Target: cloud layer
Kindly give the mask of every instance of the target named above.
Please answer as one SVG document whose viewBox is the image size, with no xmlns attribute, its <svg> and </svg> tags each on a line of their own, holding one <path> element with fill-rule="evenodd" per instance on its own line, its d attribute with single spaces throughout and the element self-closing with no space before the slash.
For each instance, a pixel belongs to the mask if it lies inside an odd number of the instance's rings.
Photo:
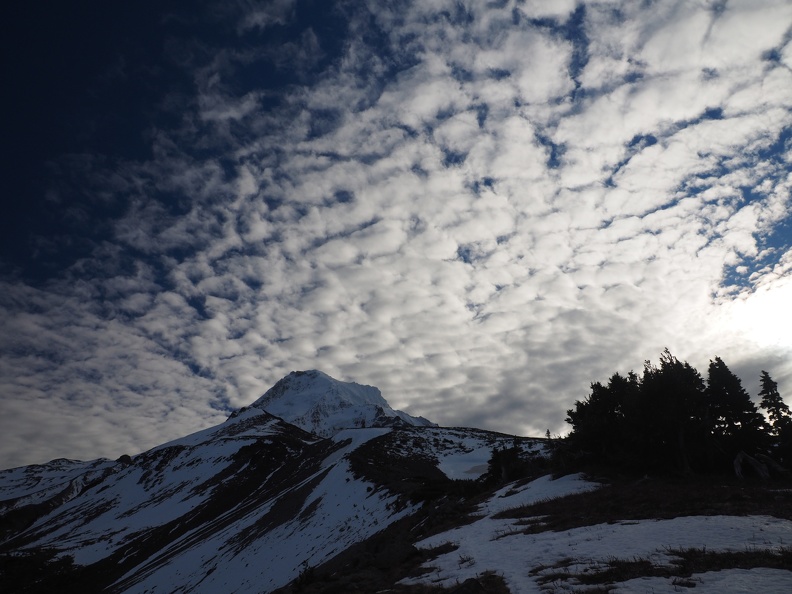
<svg viewBox="0 0 792 594">
<path fill-rule="evenodd" d="M 792 68 L 792 6 L 785 2 L 457 2 L 339 2 L 331 8 L 338 30 L 307 22 L 300 2 L 245 4 L 223 16 L 237 42 L 200 40 L 182 66 L 194 81 L 192 94 L 166 97 L 161 104 L 180 118 L 150 128 L 151 158 L 116 160 L 111 168 L 91 155 L 71 155 L 84 164 L 83 191 L 124 207 L 104 239 L 95 241 L 90 255 L 36 286 L 11 275 L 0 280 L 0 466 L 39 462 L 58 456 L 85 458 L 133 453 L 222 420 L 230 409 L 248 404 L 291 369 L 318 368 L 341 379 L 377 385 L 391 405 L 446 425 L 471 425 L 519 434 L 563 431 L 565 410 L 587 393 L 588 383 L 641 365 L 667 347 L 702 370 L 714 355 L 722 356 L 755 394 L 760 369 L 768 369 L 786 392 L 792 389 L 791 340 L 782 325 L 791 295 L 789 238 Z"/>
</svg>

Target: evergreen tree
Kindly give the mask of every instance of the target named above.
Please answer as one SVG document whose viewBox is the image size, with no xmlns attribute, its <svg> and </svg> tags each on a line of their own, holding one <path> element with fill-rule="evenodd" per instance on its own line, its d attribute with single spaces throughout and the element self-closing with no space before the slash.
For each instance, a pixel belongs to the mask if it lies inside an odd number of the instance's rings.
<svg viewBox="0 0 792 594">
<path fill-rule="evenodd" d="M 704 397 L 704 382 L 698 371 L 686 362 L 681 362 L 666 348 L 660 358 L 659 368 L 646 361 L 641 382 L 641 418 L 639 428 L 642 433 L 646 454 L 664 467 L 688 474 L 693 470 L 691 463 L 700 464 L 697 453 L 702 447 L 707 435 L 706 418 L 706 403 Z"/>
<path fill-rule="evenodd" d="M 703 465 L 698 451 L 702 449 L 708 433 L 703 420 L 705 416 L 704 383 L 700 374 L 687 363 L 681 362 L 666 349 L 661 356 L 660 365 L 655 367 L 647 360 L 641 379 L 632 371 L 626 377 L 615 373 L 606 385 L 596 382 L 591 385 L 591 394 L 583 401 L 576 401 L 574 409 L 569 410 L 567 420 L 574 427 L 566 442 L 581 452 L 590 454 L 599 462 L 614 464 L 629 470 L 674 470 L 685 473 L 692 472 L 691 460 L 697 466 Z"/>
<path fill-rule="evenodd" d="M 568 411 L 567 422 L 572 425 L 572 431 L 564 441 L 564 451 L 576 457 L 630 471 L 671 471 L 687 474 L 695 471 L 732 470 L 735 457 L 741 451 L 749 456 L 773 450 L 774 457 L 792 465 L 792 413 L 780 397 L 776 385 L 765 371 L 762 376 L 762 408 L 766 409 L 773 424 L 773 432 L 737 377 L 718 356 L 710 362 L 706 383 L 700 373 L 688 363 L 679 360 L 665 348 L 657 366 L 646 360 L 641 378 L 631 371 L 627 376 L 613 374 L 606 385 L 599 382 L 592 383 L 590 394 Z"/>
<path fill-rule="evenodd" d="M 792 464 L 792 414 L 789 408 L 783 400 L 778 391 L 777 383 L 773 381 L 768 372 L 761 371 L 761 390 L 759 394 L 761 398 L 760 407 L 767 411 L 770 422 L 770 433 L 772 440 L 772 455 L 780 462 L 788 466 Z"/>
<path fill-rule="evenodd" d="M 496 447 L 492 450 L 490 458 L 488 462 L 488 471 L 486 477 L 486 482 L 498 484 L 513 481 L 526 476 L 537 469 L 535 464 L 523 455 L 523 451 L 519 444 L 515 442 L 513 446 L 508 448 L 500 449 Z"/>
<path fill-rule="evenodd" d="M 637 377 L 631 372 L 626 378 L 618 373 L 611 377 L 607 385 L 597 382 L 591 384 L 591 394 L 583 401 L 575 401 L 575 408 L 567 411 L 568 416 L 566 421 L 574 427 L 569 437 L 569 441 L 582 451 L 595 456 L 599 461 L 620 464 L 625 463 L 625 455 L 631 453 L 632 445 L 629 441 L 630 426 L 635 420 L 626 415 L 635 408 L 634 403 L 637 397 L 638 387 Z"/>
<path fill-rule="evenodd" d="M 778 391 L 777 383 L 771 377 L 768 372 L 763 370 L 761 373 L 761 391 L 758 393 L 761 398 L 760 407 L 767 411 L 771 426 L 771 435 L 778 436 L 783 426 L 792 423 L 792 415 L 788 406 L 783 400 Z"/>
<path fill-rule="evenodd" d="M 747 453 L 754 453 L 767 445 L 766 425 L 763 417 L 742 386 L 741 381 L 720 358 L 716 357 L 708 366 L 707 394 L 708 406 L 711 417 L 712 431 L 727 456 L 734 456 L 741 450 Z"/>
</svg>

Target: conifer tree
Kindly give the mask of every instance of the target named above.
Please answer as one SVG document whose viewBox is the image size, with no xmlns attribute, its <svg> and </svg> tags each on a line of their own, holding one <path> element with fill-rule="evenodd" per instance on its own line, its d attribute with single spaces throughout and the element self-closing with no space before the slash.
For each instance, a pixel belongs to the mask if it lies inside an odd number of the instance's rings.
<svg viewBox="0 0 792 594">
<path fill-rule="evenodd" d="M 761 391 L 758 393 L 761 398 L 760 407 L 767 411 L 771 426 L 771 435 L 778 436 L 784 426 L 792 424 L 792 415 L 788 406 L 783 400 L 779 393 L 777 384 L 771 377 L 768 372 L 763 370 L 761 373 Z"/>
<path fill-rule="evenodd" d="M 665 348 L 660 358 L 660 367 L 655 367 L 647 360 L 640 383 L 642 410 L 641 429 L 643 433 L 643 440 L 647 447 L 647 454 L 657 461 L 686 474 L 692 473 L 693 455 L 700 449 L 700 445 L 706 437 L 704 383 L 700 373 L 688 363 L 680 361 Z"/>
<path fill-rule="evenodd" d="M 778 394 L 777 386 L 766 372 L 762 372 L 762 408 L 767 409 L 773 430 L 743 387 L 740 380 L 718 356 L 710 362 L 706 383 L 700 373 L 688 363 L 679 360 L 665 348 L 657 366 L 646 360 L 642 376 L 631 372 L 625 376 L 615 373 L 605 385 L 599 382 L 592 383 L 590 395 L 567 411 L 572 430 L 563 445 L 580 460 L 612 465 L 630 471 L 671 471 L 686 474 L 701 471 L 730 471 L 740 451 L 749 456 L 771 452 L 776 459 L 792 466 L 792 412 Z"/>
<path fill-rule="evenodd" d="M 608 454 L 614 444 L 618 443 L 618 437 L 622 423 L 621 414 L 621 402 L 618 394 L 613 393 L 610 389 L 599 382 L 593 382 L 591 386 L 591 393 L 582 401 L 576 401 L 574 408 L 567 411 L 568 416 L 566 421 L 573 426 L 573 439 L 581 448 L 598 455 Z"/>
<path fill-rule="evenodd" d="M 709 363 L 707 386 L 708 409 L 711 415 L 712 433 L 727 450 L 727 454 L 733 455 L 742 450 L 749 454 L 767 444 L 766 424 L 763 417 L 742 386 L 741 381 L 727 366 L 719 356 Z"/>
<path fill-rule="evenodd" d="M 777 382 L 773 381 L 768 372 L 762 370 L 761 381 L 762 388 L 759 394 L 761 398 L 760 406 L 767 411 L 770 422 L 770 433 L 772 441 L 772 455 L 780 462 L 788 467 L 792 464 L 792 413 L 778 392 Z"/>
<path fill-rule="evenodd" d="M 635 447 L 633 426 L 639 420 L 636 414 L 639 391 L 638 377 L 631 371 L 626 377 L 618 373 L 612 375 L 606 386 L 599 382 L 591 383 L 591 394 L 584 401 L 575 401 L 575 408 L 567 411 L 568 416 L 566 420 L 573 426 L 573 430 L 566 441 L 584 455 L 593 456 L 594 461 L 622 466 L 631 466 L 638 454 Z"/>
</svg>

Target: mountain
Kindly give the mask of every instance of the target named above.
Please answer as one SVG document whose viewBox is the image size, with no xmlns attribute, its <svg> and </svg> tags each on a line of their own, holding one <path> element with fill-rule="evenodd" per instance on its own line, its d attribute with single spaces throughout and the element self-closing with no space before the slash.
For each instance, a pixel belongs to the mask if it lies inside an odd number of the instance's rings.
<svg viewBox="0 0 792 594">
<path fill-rule="evenodd" d="M 341 382 L 317 370 L 292 372 L 279 381 L 250 407 L 264 410 L 310 432 L 325 437 L 331 437 L 341 430 L 356 427 L 430 426 L 435 425 L 422 417 L 414 417 L 390 407 L 377 388 L 350 382 Z"/>
<path fill-rule="evenodd" d="M 471 429 L 444 429 L 390 408 L 376 388 L 337 381 L 318 371 L 291 373 L 250 406 L 231 415 L 224 423 L 132 456 L 83 462 L 66 460 L 0 471 L 0 572 L 5 592 L 270 592 L 298 578 L 306 569 L 323 563 L 406 518 L 413 516 L 462 478 L 471 483 L 485 473 L 492 448 L 519 445 L 528 455 L 541 456 L 542 442 Z"/>
<path fill-rule="evenodd" d="M 318 371 L 291 373 L 250 406 L 234 413 L 223 423 L 137 454 L 85 462 L 64 460 L 0 471 L 0 590 L 4 593 L 245 593 L 310 594 L 396 592 L 408 593 L 523 592 L 674 592 L 695 586 L 697 592 L 792 592 L 792 484 L 722 484 L 709 478 L 696 483 L 652 479 L 595 481 L 580 474 L 549 476 L 548 440 L 511 436 L 470 428 L 438 427 L 390 408 L 376 388 L 337 381 Z"/>
</svg>

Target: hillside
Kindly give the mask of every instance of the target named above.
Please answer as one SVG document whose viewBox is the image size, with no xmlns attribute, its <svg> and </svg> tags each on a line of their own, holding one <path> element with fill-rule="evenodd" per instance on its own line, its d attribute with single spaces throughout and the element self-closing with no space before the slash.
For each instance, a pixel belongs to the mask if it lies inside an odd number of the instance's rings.
<svg viewBox="0 0 792 594">
<path fill-rule="evenodd" d="M 361 546 L 307 573 L 297 582 L 278 594 L 362 592 L 445 593 L 633 592 L 676 593 L 696 588 L 695 592 L 724 593 L 764 592 L 786 594 L 792 585 L 792 491 L 790 481 L 772 485 L 734 481 L 648 479 L 593 481 L 577 473 L 553 479 L 550 475 L 512 482 L 482 496 L 430 506 Z"/>
<path fill-rule="evenodd" d="M 551 477 L 547 440 L 511 436 L 469 428 L 445 428 L 392 409 L 375 388 L 337 381 L 319 372 L 297 372 L 286 377 L 252 405 L 231 415 L 226 422 L 133 456 L 84 462 L 65 460 L 0 471 L 0 577 L 4 592 L 294 593 L 399 592 L 672 592 L 695 586 L 697 592 L 743 592 L 789 592 L 792 588 L 792 483 L 787 479 L 772 482 L 605 478 L 575 473 Z M 295 424 L 308 420 L 314 433 Z"/>
</svg>

